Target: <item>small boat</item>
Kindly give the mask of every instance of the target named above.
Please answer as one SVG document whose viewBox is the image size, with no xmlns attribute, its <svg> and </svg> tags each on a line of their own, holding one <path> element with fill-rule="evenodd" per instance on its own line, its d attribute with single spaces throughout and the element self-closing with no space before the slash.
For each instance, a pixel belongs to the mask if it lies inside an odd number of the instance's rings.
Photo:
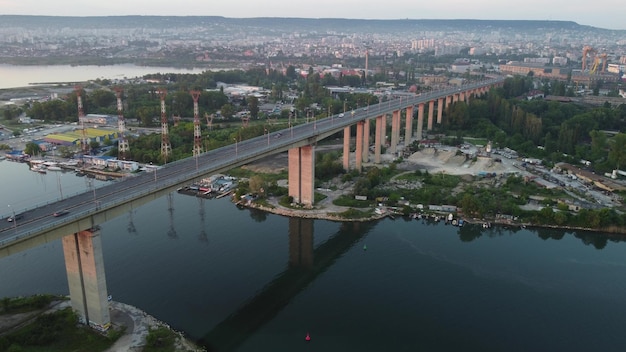
<svg viewBox="0 0 626 352">
<path fill-rule="evenodd" d="M 52 171 L 62 171 L 62 168 L 58 166 L 48 166 L 47 170 Z"/>
<path fill-rule="evenodd" d="M 35 165 L 31 167 L 30 170 L 36 172 L 43 174 L 46 174 L 46 168 L 40 165 Z"/>
</svg>

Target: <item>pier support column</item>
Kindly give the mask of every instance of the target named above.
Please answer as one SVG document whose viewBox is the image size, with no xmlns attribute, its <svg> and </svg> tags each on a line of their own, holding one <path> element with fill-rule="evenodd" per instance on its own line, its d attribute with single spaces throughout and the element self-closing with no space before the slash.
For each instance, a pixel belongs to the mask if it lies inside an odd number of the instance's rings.
<svg viewBox="0 0 626 352">
<path fill-rule="evenodd" d="M 418 117 L 417 128 L 416 137 L 418 141 L 423 139 L 423 134 L 422 129 L 423 129 L 424 109 L 424 103 L 420 103 L 418 106 Z"/>
<path fill-rule="evenodd" d="M 400 113 L 400 110 L 396 110 L 392 112 L 391 134 L 390 151 L 393 155 L 396 153 L 399 140 Z"/>
<path fill-rule="evenodd" d="M 457 94 L 453 94 L 452 97 L 452 102 L 455 103 L 458 101 L 458 96 Z"/>
<path fill-rule="evenodd" d="M 406 147 L 411 143 L 412 135 L 413 113 L 413 106 L 411 105 L 406 108 L 405 117 L 405 137 L 404 146 Z"/>
<path fill-rule="evenodd" d="M 466 96 L 465 91 L 461 91 L 459 95 L 460 95 L 459 101 L 460 100 L 462 102 L 466 102 L 465 97 L 466 99 Z"/>
<path fill-rule="evenodd" d="M 437 124 L 441 124 L 442 120 L 442 113 L 444 108 L 443 103 L 444 105 L 444 100 L 443 98 L 439 98 L 437 104 Z"/>
<path fill-rule="evenodd" d="M 364 121 L 363 142 L 363 154 L 362 161 L 365 163 L 369 161 L 369 147 L 370 127 L 370 121 L 371 120 L 367 119 Z"/>
<path fill-rule="evenodd" d="M 387 129 L 387 115 L 385 114 L 382 115 L 381 134 L 381 138 L 382 142 L 385 147 L 389 147 L 387 141 L 387 133 L 386 135 Z"/>
<path fill-rule="evenodd" d="M 289 217 L 289 263 L 290 267 L 301 267 L 308 268 L 312 267 L 314 260 L 314 230 L 313 219 L 294 217 Z"/>
<path fill-rule="evenodd" d="M 314 200 L 314 170 L 315 172 L 314 146 L 311 145 L 289 149 L 288 154 L 289 172 L 288 170 L 289 190 L 289 196 L 293 197 L 294 202 L 302 204 L 309 208 L 313 206 Z"/>
<path fill-rule="evenodd" d="M 433 121 L 434 105 L 435 101 L 434 100 L 430 100 L 432 101 L 429 101 L 429 105 L 428 110 L 429 108 L 428 114 L 427 129 L 428 131 L 432 130 Z"/>
<path fill-rule="evenodd" d="M 362 168 L 363 148 L 363 139 L 364 121 L 358 121 L 356 127 L 356 136 L 355 159 L 355 165 L 357 172 L 361 172 Z"/>
<path fill-rule="evenodd" d="M 82 321 L 99 330 L 106 330 L 110 325 L 110 317 L 106 282 L 100 233 L 99 229 L 94 228 L 63 237 L 62 241 L 69 289 L 72 308 L 77 312 Z"/>
<path fill-rule="evenodd" d="M 348 126 L 344 128 L 343 149 L 343 164 L 344 170 L 348 171 L 349 170 L 349 166 L 350 144 L 350 127 Z"/>
<path fill-rule="evenodd" d="M 375 142 L 374 140 L 375 148 L 375 158 L 374 160 L 376 164 L 380 164 L 381 162 L 381 154 L 382 134 L 383 116 L 381 115 L 376 117 L 375 132 Z"/>
</svg>

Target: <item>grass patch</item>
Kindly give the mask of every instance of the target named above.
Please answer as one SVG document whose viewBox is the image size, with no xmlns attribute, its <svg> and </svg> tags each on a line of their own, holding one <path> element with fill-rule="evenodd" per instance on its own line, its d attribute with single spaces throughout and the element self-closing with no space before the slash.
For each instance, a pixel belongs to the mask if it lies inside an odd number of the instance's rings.
<svg viewBox="0 0 626 352">
<path fill-rule="evenodd" d="M 28 312 L 42 309 L 48 306 L 52 302 L 56 300 L 67 300 L 68 298 L 63 296 L 47 295 L 32 295 L 34 296 L 22 297 L 16 297 L 12 298 L 6 297 L 1 300 L 0 309 L 0 314 L 12 314 Z"/>
<path fill-rule="evenodd" d="M 159 327 L 155 329 L 150 329 L 148 334 L 146 338 L 146 345 L 143 349 L 143 352 L 176 352 L 175 343 L 177 338 L 177 334 L 170 330 L 164 327 Z"/>
<path fill-rule="evenodd" d="M 271 204 L 267 201 L 268 200 L 264 198 L 262 199 L 258 199 L 253 202 L 264 207 L 271 208 L 269 209 L 274 209 L 275 207 L 275 206 Z"/>
<path fill-rule="evenodd" d="M 76 352 L 94 352 L 103 351 L 111 347 L 119 335 L 114 333 L 105 336 L 85 326 L 78 323 L 78 316 L 73 312 L 71 308 L 66 308 L 55 312 L 38 316 L 34 322 L 10 334 L 0 337 L 0 351 L 29 352 L 65 352 L 69 351 Z"/>
<path fill-rule="evenodd" d="M 279 173 L 259 173 L 251 170 L 245 169 L 240 167 L 240 168 L 231 169 L 228 172 L 229 175 L 239 178 L 250 178 L 253 176 L 257 176 L 261 177 L 264 182 L 271 183 L 276 182 L 283 179 L 288 179 L 288 173 L 285 169 Z"/>
<path fill-rule="evenodd" d="M 345 206 L 357 208 L 365 208 L 373 206 L 374 204 L 372 201 L 368 200 L 358 200 L 353 197 L 345 195 L 342 195 L 333 200 L 333 204 L 339 206 Z"/>
<path fill-rule="evenodd" d="M 327 196 L 323 194 L 316 192 L 314 192 L 314 203 L 318 203 L 322 201 L 327 198 Z"/>
<path fill-rule="evenodd" d="M 415 181 L 421 181 L 423 178 L 424 177 L 420 174 L 422 173 L 418 174 L 415 172 L 406 172 L 406 173 L 399 175 L 394 179 L 398 180 Z"/>
<path fill-rule="evenodd" d="M 350 219 L 357 219 L 368 218 L 372 216 L 373 212 L 372 210 L 364 211 L 363 211 L 356 209 L 351 208 L 341 213 L 337 213 L 338 216 L 343 218 Z"/>
</svg>

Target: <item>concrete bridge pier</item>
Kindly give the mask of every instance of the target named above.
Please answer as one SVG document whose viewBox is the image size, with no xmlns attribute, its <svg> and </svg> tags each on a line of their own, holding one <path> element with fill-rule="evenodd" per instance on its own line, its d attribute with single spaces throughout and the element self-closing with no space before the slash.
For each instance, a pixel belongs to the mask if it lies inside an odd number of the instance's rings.
<svg viewBox="0 0 626 352">
<path fill-rule="evenodd" d="M 299 267 L 312 268 L 314 261 L 314 234 L 313 219 L 303 218 L 289 217 L 289 267 Z"/>
<path fill-rule="evenodd" d="M 404 147 L 408 146 L 411 142 L 412 136 L 413 114 L 413 105 L 411 105 L 406 108 L 405 117 L 405 132 Z"/>
<path fill-rule="evenodd" d="M 350 144 L 350 126 L 348 126 L 344 128 L 343 146 L 343 167 L 345 171 L 349 171 L 349 166 Z"/>
<path fill-rule="evenodd" d="M 387 140 L 387 114 L 383 114 L 382 116 L 381 135 L 381 141 L 385 147 L 389 147 Z"/>
<path fill-rule="evenodd" d="M 434 105 L 435 101 L 434 100 L 430 100 L 429 102 L 428 113 L 427 129 L 428 131 L 432 130 L 433 123 L 433 119 Z"/>
<path fill-rule="evenodd" d="M 375 140 L 374 142 L 375 146 L 374 157 L 374 161 L 377 165 L 381 163 L 381 149 L 382 141 L 383 119 L 383 115 L 381 115 L 376 117 L 375 132 Z"/>
<path fill-rule="evenodd" d="M 390 151 L 394 155 L 397 151 L 397 147 L 399 143 L 399 138 L 400 116 L 400 110 L 396 110 L 392 112 L 391 134 Z"/>
<path fill-rule="evenodd" d="M 422 130 L 423 130 L 424 110 L 424 103 L 419 103 L 418 106 L 418 120 L 417 125 L 416 138 L 419 140 L 423 139 L 423 134 Z"/>
<path fill-rule="evenodd" d="M 307 207 L 312 207 L 314 203 L 314 185 L 315 169 L 314 146 L 306 146 L 289 149 L 288 154 L 288 182 L 289 194 L 293 199 L 295 203 L 302 204 Z"/>
<path fill-rule="evenodd" d="M 370 122 L 367 118 L 364 122 L 363 141 L 363 149 L 362 162 L 364 162 L 365 163 L 369 161 L 369 147 L 370 127 Z"/>
<path fill-rule="evenodd" d="M 453 94 L 452 97 L 452 102 L 455 103 L 457 102 L 459 97 L 458 94 Z"/>
<path fill-rule="evenodd" d="M 362 168 L 363 150 L 363 141 L 364 121 L 358 121 L 356 127 L 356 136 L 355 159 L 355 167 L 358 172 L 361 172 Z"/>
<path fill-rule="evenodd" d="M 443 98 L 439 98 L 437 104 L 437 124 L 441 124 L 442 120 L 442 113 L 444 108 L 443 103 L 444 105 L 444 100 Z"/>
<path fill-rule="evenodd" d="M 102 248 L 99 228 L 93 228 L 69 235 L 63 237 L 62 241 L 69 289 L 72 308 L 77 312 L 82 321 L 99 330 L 106 330 L 110 325 L 110 317 Z"/>
</svg>

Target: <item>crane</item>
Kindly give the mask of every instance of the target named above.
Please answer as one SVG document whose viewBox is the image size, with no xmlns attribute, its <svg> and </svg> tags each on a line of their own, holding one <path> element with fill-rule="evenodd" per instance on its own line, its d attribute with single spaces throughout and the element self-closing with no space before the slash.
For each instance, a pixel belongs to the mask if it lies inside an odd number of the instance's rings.
<svg viewBox="0 0 626 352">
<path fill-rule="evenodd" d="M 584 72 L 587 68 L 587 59 L 588 55 L 591 56 L 591 55 L 596 53 L 595 49 L 590 46 L 585 46 L 583 47 L 582 56 L 582 71 Z"/>
<path fill-rule="evenodd" d="M 598 72 L 606 73 L 607 61 L 607 53 L 598 53 L 597 50 L 590 46 L 584 46 L 582 53 L 582 70 L 583 72 L 588 69 L 590 74 L 594 74 Z M 593 58 L 593 62 L 589 68 L 588 66 L 588 59 L 590 59 Z"/>
</svg>

